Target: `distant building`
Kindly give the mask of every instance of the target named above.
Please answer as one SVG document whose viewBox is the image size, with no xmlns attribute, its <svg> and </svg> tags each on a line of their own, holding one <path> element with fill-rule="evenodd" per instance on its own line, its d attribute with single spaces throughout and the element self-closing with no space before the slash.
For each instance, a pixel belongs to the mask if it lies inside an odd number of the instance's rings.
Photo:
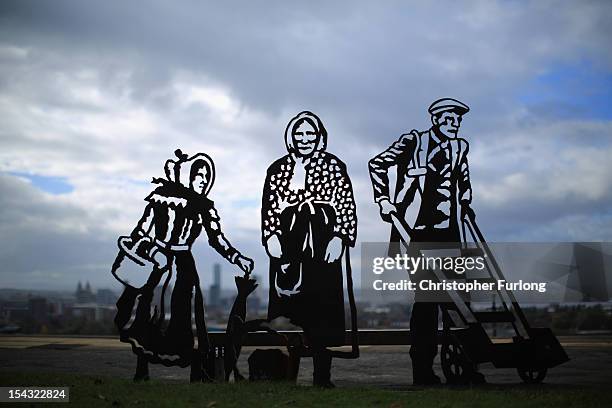
<svg viewBox="0 0 612 408">
<path fill-rule="evenodd" d="M 43 322 L 47 320 L 49 315 L 49 310 L 48 306 L 47 299 L 42 297 L 33 297 L 28 300 L 28 306 L 30 317 L 34 319 L 34 321 L 39 322 Z"/>
<path fill-rule="evenodd" d="M 84 287 L 79 281 L 75 294 L 76 302 L 68 307 L 64 307 L 66 314 L 74 317 L 78 317 L 90 321 L 112 320 L 115 312 L 115 303 L 117 299 L 117 295 L 110 289 L 100 289 L 94 294 L 88 281 Z"/>
<path fill-rule="evenodd" d="M 75 294 L 76 302 L 81 304 L 88 303 L 92 303 L 96 302 L 96 297 L 92 291 L 91 287 L 88 281 L 84 289 L 80 281 L 79 280 Z"/>
<path fill-rule="evenodd" d="M 0 304 L 0 314 L 3 321 L 13 321 L 11 322 L 21 321 L 25 319 L 29 316 L 29 305 L 27 301 L 23 300 L 11 300 L 9 301 L 5 301 Z"/>
<path fill-rule="evenodd" d="M 95 303 L 86 303 L 82 304 L 76 304 L 72 306 L 71 311 L 73 317 L 79 317 L 89 321 L 95 321 L 112 320 L 113 317 L 116 311 L 114 307 L 110 306 L 105 306 L 99 305 Z"/>
<path fill-rule="evenodd" d="M 221 304 L 221 265 L 216 262 L 213 266 L 213 283 L 210 287 L 209 294 L 209 299 L 208 304 L 212 307 L 219 307 Z"/>
<path fill-rule="evenodd" d="M 114 291 L 113 291 L 109 289 L 98 289 L 96 293 L 96 302 L 100 305 L 114 305 L 116 302 L 118 297 L 117 296 Z"/>
</svg>

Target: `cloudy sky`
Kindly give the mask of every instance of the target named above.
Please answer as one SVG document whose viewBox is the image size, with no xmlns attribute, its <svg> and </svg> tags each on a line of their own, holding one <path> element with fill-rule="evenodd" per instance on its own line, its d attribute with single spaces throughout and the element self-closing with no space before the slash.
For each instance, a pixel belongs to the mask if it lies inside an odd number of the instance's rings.
<svg viewBox="0 0 612 408">
<path fill-rule="evenodd" d="M 152 176 L 162 176 L 162 165 L 177 147 L 188 153 L 209 152 L 218 166 L 218 178 L 211 194 L 221 214 L 224 230 L 234 245 L 256 260 L 256 273 L 265 276 L 268 271 L 259 231 L 259 204 L 266 166 L 285 153 L 283 133 L 289 118 L 307 108 L 319 114 L 329 131 L 329 150 L 346 161 L 358 199 L 359 241 L 382 241 L 388 237 L 388 227 L 379 220 L 367 176 L 367 161 L 406 131 L 428 128 L 427 105 L 443 96 L 457 97 L 472 108 L 462 124 L 461 135 L 469 140 L 474 206 L 482 229 L 492 241 L 612 241 L 612 70 L 612 4 L 608 1 L 548 1 L 392 2 L 332 2 L 2 1 L 0 5 L 0 287 L 51 289 L 73 288 L 78 280 L 89 280 L 94 287 L 117 287 L 108 271 L 116 253 L 116 237 L 130 232 L 142 211 Z M 195 252 L 205 286 L 209 284 L 211 263 L 222 261 L 202 240 Z M 224 284 L 228 286 L 236 268 L 226 263 Z"/>
</svg>

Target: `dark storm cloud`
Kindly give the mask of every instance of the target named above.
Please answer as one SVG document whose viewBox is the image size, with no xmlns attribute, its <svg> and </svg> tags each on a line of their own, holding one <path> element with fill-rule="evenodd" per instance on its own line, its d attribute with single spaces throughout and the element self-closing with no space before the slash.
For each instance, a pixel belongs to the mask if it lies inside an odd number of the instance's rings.
<svg viewBox="0 0 612 408">
<path fill-rule="evenodd" d="M 611 8 L 602 3 L 559 7 L 559 3 L 443 3 L 432 5 L 397 2 L 379 5 L 367 2 L 311 2 L 305 3 L 267 2 L 263 5 L 252 2 L 225 3 L 209 2 L 174 3 L 168 2 L 3 2 L 3 37 L 20 44 L 45 45 L 71 55 L 89 55 L 91 59 L 108 54 L 135 64 L 132 80 L 135 97 L 150 98 L 153 90 L 169 80 L 177 67 L 202 72 L 223 83 L 245 104 L 278 113 L 288 106 L 316 106 L 344 123 L 355 121 L 355 110 L 368 112 L 368 120 L 352 126 L 351 130 L 361 129 L 360 137 L 395 129 L 388 122 L 402 118 L 410 122 L 419 121 L 426 105 L 435 97 L 447 94 L 460 95 L 482 112 L 503 109 L 517 78 L 526 78 L 553 62 L 576 58 L 592 58 L 609 67 L 612 60 L 605 44 L 612 33 L 608 23 Z M 485 100 L 483 88 L 488 90 Z"/>
</svg>

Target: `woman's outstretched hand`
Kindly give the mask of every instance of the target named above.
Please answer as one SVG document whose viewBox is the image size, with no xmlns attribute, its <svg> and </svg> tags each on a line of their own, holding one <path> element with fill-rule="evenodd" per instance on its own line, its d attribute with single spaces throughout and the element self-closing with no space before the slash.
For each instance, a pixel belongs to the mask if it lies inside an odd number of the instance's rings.
<svg viewBox="0 0 612 408">
<path fill-rule="evenodd" d="M 254 267 L 254 261 L 251 259 L 242 255 L 238 255 L 237 263 L 241 270 L 247 274 L 251 273 Z"/>
<path fill-rule="evenodd" d="M 342 255 L 344 248 L 343 240 L 339 237 L 335 236 L 330 241 L 328 244 L 324 260 L 329 263 L 333 263 L 340 259 Z"/>
</svg>

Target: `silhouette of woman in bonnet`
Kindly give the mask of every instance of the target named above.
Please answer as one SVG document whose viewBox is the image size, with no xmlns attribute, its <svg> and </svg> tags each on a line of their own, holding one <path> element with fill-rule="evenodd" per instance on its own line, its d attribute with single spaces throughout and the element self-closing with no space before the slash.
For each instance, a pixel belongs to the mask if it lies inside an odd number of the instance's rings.
<svg viewBox="0 0 612 408">
<path fill-rule="evenodd" d="M 120 237 L 119 242 L 120 251 L 112 270 L 114 275 L 125 285 L 125 289 L 117 304 L 118 311 L 115 322 L 119 329 L 121 341 L 130 343 L 138 359 L 135 381 L 148 379 L 148 362 L 183 367 L 191 365 L 191 382 L 208 378 L 204 369 L 209 346 L 204 314 L 204 303 L 198 274 L 191 250 L 193 243 L 204 229 L 207 235 L 209 244 L 228 261 L 239 266 L 246 273 L 251 273 L 254 261 L 244 256 L 231 245 L 223 234 L 218 213 L 208 195 L 214 183 L 215 173 L 214 163 L 208 155 L 200 153 L 190 157 L 177 150 L 177 160 L 167 160 L 165 167 L 166 178 L 152 180 L 158 186 L 145 200 L 147 204 L 144 213 L 130 237 Z M 122 267 L 126 258 L 151 271 L 145 284 L 128 281 Z M 154 289 L 161 288 L 161 295 L 158 302 L 154 302 Z M 170 302 L 170 315 L 167 323 L 165 307 L 169 296 Z M 198 344 L 194 349 L 193 325 Z"/>
</svg>

